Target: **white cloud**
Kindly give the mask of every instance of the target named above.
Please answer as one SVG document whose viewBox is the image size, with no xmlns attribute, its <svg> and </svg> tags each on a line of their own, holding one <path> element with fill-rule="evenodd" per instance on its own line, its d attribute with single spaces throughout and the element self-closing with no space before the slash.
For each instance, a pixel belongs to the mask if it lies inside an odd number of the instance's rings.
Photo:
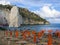
<svg viewBox="0 0 60 45">
<path fill-rule="evenodd" d="M 48 19 L 49 22 L 54 23 L 60 23 L 60 19 L 56 18 L 52 19 Z"/>
<path fill-rule="evenodd" d="M 49 5 L 50 6 L 52 4 L 42 3 L 40 1 L 32 0 L 10 0 L 12 4 L 13 3 L 19 3 L 25 5 L 27 7 L 39 7 L 45 5 Z"/>
<path fill-rule="evenodd" d="M 1 0 L 0 3 L 0 4 L 5 5 L 10 4 L 10 2 L 5 0 Z"/>
<path fill-rule="evenodd" d="M 50 8 L 53 6 L 45 6 L 47 5 L 43 6 L 44 7 L 40 8 L 40 10 L 34 11 L 35 13 L 39 15 L 39 16 L 44 18 L 51 22 L 52 23 L 60 23 L 60 19 L 57 17 L 60 17 L 60 11 L 58 11 L 53 8 Z M 48 18 L 50 19 L 47 19 Z M 54 19 L 51 19 L 52 18 Z"/>
<path fill-rule="evenodd" d="M 45 18 L 46 17 L 59 17 L 60 16 L 60 12 L 54 9 L 54 7 L 52 10 L 50 6 L 42 6 L 44 7 L 40 8 L 40 10 L 33 11 L 35 12 L 35 13 L 40 15 L 40 16 Z"/>
</svg>

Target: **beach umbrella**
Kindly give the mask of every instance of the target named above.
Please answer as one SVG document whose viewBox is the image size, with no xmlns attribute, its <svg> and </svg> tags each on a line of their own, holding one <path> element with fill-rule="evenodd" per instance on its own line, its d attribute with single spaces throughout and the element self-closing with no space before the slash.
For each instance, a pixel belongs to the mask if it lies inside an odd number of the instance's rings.
<svg viewBox="0 0 60 45">
<path fill-rule="evenodd" d="M 22 36 L 25 41 L 26 39 L 26 34 L 24 30 L 22 33 Z"/>
<path fill-rule="evenodd" d="M 41 30 L 41 36 L 43 36 L 43 35 L 45 31 L 46 30 Z"/>
<path fill-rule="evenodd" d="M 46 32 L 44 31 L 46 30 L 41 30 L 42 33 Z"/>
<path fill-rule="evenodd" d="M 18 38 L 19 33 L 18 32 L 16 29 L 15 33 L 15 37 Z"/>
<path fill-rule="evenodd" d="M 45 31 L 46 30 L 40 30 L 42 31 L 38 32 L 38 38 L 42 37 Z"/>
<path fill-rule="evenodd" d="M 48 45 L 52 45 L 52 38 L 50 34 L 48 37 Z"/>
<path fill-rule="evenodd" d="M 30 31 L 26 30 L 24 31 L 23 31 L 22 35 L 24 40 L 26 40 L 27 36 L 29 37 L 30 35 Z"/>
<path fill-rule="evenodd" d="M 41 36 L 41 32 L 38 32 L 38 38 L 42 37 Z"/>
<path fill-rule="evenodd" d="M 52 33 L 51 35 L 52 30 L 48 30 L 49 34 L 48 32 L 48 45 L 52 45 Z"/>
<path fill-rule="evenodd" d="M 30 36 L 30 31 L 26 30 L 25 29 L 24 34 L 25 34 L 29 36 Z"/>
<path fill-rule="evenodd" d="M 42 29 L 39 33 L 38 31 L 38 37 L 39 39 L 42 35 L 43 36 L 44 31 Z"/>
<path fill-rule="evenodd" d="M 20 32 L 23 34 L 21 35 L 24 35 L 24 31 Z"/>
<path fill-rule="evenodd" d="M 29 30 L 24 30 L 24 33 L 27 33 L 28 31 Z"/>
<path fill-rule="evenodd" d="M 55 35 L 59 37 L 57 38 L 60 38 L 60 31 L 58 30 L 56 30 Z"/>
<path fill-rule="evenodd" d="M 12 37 L 12 31 L 10 31 L 10 37 Z"/>
<path fill-rule="evenodd" d="M 48 30 L 49 33 L 52 33 L 52 30 Z"/>
<path fill-rule="evenodd" d="M 8 36 L 8 31 L 5 31 L 5 35 Z"/>
<path fill-rule="evenodd" d="M 36 35 L 36 31 L 32 31 L 32 35 Z"/>
<path fill-rule="evenodd" d="M 23 39 L 26 40 L 26 36 L 27 35 L 23 34 Z"/>
<path fill-rule="evenodd" d="M 33 40 L 34 43 L 36 43 L 36 35 L 34 35 Z"/>
<path fill-rule="evenodd" d="M 27 35 L 30 36 L 30 31 L 29 32 L 28 30 Z"/>
</svg>

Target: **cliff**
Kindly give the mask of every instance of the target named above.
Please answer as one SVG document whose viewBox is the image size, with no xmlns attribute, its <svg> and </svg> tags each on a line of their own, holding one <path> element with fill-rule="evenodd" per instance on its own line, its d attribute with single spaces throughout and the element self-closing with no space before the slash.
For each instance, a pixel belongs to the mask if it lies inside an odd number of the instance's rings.
<svg viewBox="0 0 60 45">
<path fill-rule="evenodd" d="M 19 10 L 18 8 L 19 12 L 19 13 L 23 18 L 23 24 L 49 24 L 49 22 L 36 14 L 32 12 L 25 8 L 19 7 L 18 6 Z M 8 18 L 10 17 L 7 16 L 10 12 L 12 7 L 14 6 L 8 5 L 0 5 L 0 9 L 4 11 L 4 9 L 7 14 L 6 17 L 7 15 L 6 19 L 7 18 L 8 21 L 9 19 Z M 9 21 L 6 22 L 9 23 Z"/>
<path fill-rule="evenodd" d="M 36 14 L 33 12 L 32 12 L 25 8 L 19 8 L 19 13 L 21 14 L 25 21 L 23 22 L 26 24 L 49 24 L 49 22 Z"/>
</svg>

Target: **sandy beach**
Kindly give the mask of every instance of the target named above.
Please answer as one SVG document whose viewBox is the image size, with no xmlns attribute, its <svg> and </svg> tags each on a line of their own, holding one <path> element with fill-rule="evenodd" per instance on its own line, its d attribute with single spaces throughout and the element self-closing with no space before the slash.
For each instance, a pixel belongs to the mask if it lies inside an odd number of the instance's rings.
<svg viewBox="0 0 60 45">
<path fill-rule="evenodd" d="M 25 31 L 18 31 L 18 33 L 15 37 L 15 33 L 17 32 L 13 31 L 0 31 L 0 45 L 43 45 L 41 44 L 46 45 L 48 44 L 49 37 L 48 39 L 48 34 L 46 34 L 44 33 L 40 38 L 39 40 L 38 37 L 36 37 L 36 43 L 33 42 L 34 37 L 33 39 L 34 36 L 32 35 L 32 31 L 30 31 L 30 36 L 29 38 L 27 34 L 26 33 L 26 38 L 23 38 L 22 33 Z M 52 35 L 52 45 L 58 45 L 60 42 L 60 38 L 56 37 Z M 36 31 L 36 36 L 37 36 L 37 32 Z M 12 33 L 11 34 L 11 32 L 12 32 Z M 17 35 L 18 35 L 18 36 L 17 37 Z"/>
</svg>

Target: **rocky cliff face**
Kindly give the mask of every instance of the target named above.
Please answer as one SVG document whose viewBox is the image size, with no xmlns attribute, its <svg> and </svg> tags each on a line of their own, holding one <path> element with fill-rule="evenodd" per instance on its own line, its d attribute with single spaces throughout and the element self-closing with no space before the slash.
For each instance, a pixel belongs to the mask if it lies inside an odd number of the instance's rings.
<svg viewBox="0 0 60 45">
<path fill-rule="evenodd" d="M 10 27 L 19 27 L 21 23 L 22 24 L 48 24 L 50 23 L 46 20 L 40 17 L 36 14 L 32 12 L 31 12 L 28 10 L 24 8 L 14 6 L 6 5 L 0 5 L 0 26 L 1 24 L 8 25 Z"/>
<path fill-rule="evenodd" d="M 2 24 L 6 25 L 4 24 L 9 24 L 9 20 L 8 22 L 9 18 L 9 13 L 11 12 L 7 9 L 4 9 L 0 8 L 0 26 Z"/>
<path fill-rule="evenodd" d="M 19 27 L 20 25 L 21 23 L 22 25 L 22 20 L 23 22 L 22 17 L 21 15 L 20 15 L 17 7 L 15 5 L 11 10 L 10 14 L 9 15 L 9 27 Z"/>
<path fill-rule="evenodd" d="M 15 6 L 14 6 L 10 9 L 12 10 L 6 9 L 4 9 L 0 8 L 0 24 L 5 25 L 7 25 L 8 23 L 9 27 L 19 27 L 20 25 L 21 23 L 22 25 L 22 17 L 19 13 L 18 8 Z"/>
</svg>

